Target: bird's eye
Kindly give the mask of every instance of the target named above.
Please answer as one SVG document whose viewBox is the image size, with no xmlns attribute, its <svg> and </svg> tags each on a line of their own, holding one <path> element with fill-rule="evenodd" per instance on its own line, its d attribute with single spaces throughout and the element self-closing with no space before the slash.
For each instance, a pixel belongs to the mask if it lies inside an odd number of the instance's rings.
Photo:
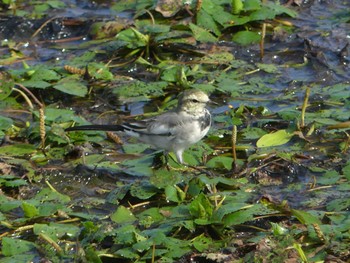
<svg viewBox="0 0 350 263">
<path fill-rule="evenodd" d="M 192 99 L 191 102 L 196 103 L 200 102 L 199 101 L 195 99 Z"/>
</svg>

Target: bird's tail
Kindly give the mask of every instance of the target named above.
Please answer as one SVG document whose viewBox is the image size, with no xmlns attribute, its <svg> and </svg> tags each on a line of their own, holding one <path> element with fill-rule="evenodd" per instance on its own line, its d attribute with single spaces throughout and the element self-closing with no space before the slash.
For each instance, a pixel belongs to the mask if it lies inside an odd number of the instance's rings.
<svg viewBox="0 0 350 263">
<path fill-rule="evenodd" d="M 65 129 L 65 131 L 80 131 L 78 130 L 87 131 L 96 131 L 94 130 L 101 131 L 123 131 L 126 129 L 121 125 L 83 125 L 81 126 L 76 126 Z"/>
</svg>

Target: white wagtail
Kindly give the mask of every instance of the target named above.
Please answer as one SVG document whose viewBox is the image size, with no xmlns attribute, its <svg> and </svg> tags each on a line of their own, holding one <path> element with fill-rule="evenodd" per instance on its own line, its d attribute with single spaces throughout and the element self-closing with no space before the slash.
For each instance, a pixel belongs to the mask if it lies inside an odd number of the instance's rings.
<svg viewBox="0 0 350 263">
<path fill-rule="evenodd" d="M 89 125 L 70 127 L 65 131 L 88 130 L 115 131 L 120 131 L 137 138 L 141 141 L 155 147 L 156 148 L 174 152 L 179 163 L 183 164 L 183 151 L 203 138 L 207 133 L 211 125 L 211 113 L 205 108 L 210 99 L 202 90 L 185 90 L 179 97 L 177 107 L 173 110 L 164 113 L 155 117 L 149 118 L 139 121 L 124 123 L 117 125 Z"/>
</svg>

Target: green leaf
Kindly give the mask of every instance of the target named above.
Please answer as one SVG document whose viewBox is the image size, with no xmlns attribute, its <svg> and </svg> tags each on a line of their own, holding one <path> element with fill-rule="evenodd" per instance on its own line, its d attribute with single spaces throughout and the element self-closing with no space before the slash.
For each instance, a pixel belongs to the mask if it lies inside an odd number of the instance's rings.
<svg viewBox="0 0 350 263">
<path fill-rule="evenodd" d="M 0 73 L 0 101 L 6 99 L 11 93 L 14 86 L 14 81 L 12 79 L 5 77 L 7 76 L 2 76 Z"/>
<path fill-rule="evenodd" d="M 116 38 L 121 41 L 127 42 L 126 43 L 127 47 L 131 49 L 133 49 L 142 48 L 147 46 L 149 42 L 149 36 L 143 34 L 134 28 L 129 28 L 125 30 L 124 30 L 117 34 Z"/>
<path fill-rule="evenodd" d="M 232 13 L 235 14 L 239 14 L 243 9 L 243 5 L 242 0 L 232 0 Z"/>
<path fill-rule="evenodd" d="M 71 238 L 73 239 L 77 237 L 80 233 L 81 232 L 80 228 L 74 225 L 68 224 L 51 223 L 47 224 L 34 224 L 33 230 L 36 235 L 44 234 L 48 236 L 55 241 L 57 241 L 61 238 L 66 236 Z"/>
<path fill-rule="evenodd" d="M 216 156 L 212 158 L 207 162 L 207 166 L 213 168 L 223 168 L 227 170 L 231 170 L 232 168 L 233 159 L 231 157 L 221 156 Z"/>
<path fill-rule="evenodd" d="M 158 189 L 149 183 L 144 181 L 143 181 L 139 183 L 135 183 L 131 185 L 130 192 L 131 195 L 140 199 L 146 200 L 158 193 Z"/>
<path fill-rule="evenodd" d="M 34 243 L 16 238 L 12 238 L 4 237 L 2 239 L 2 251 L 3 255 L 7 256 L 7 257 L 16 255 L 28 252 L 35 249 L 36 247 Z"/>
<path fill-rule="evenodd" d="M 197 41 L 206 43 L 209 42 L 216 42 L 217 40 L 217 38 L 215 37 L 207 30 L 192 23 L 190 23 L 189 26 L 191 30 L 194 35 L 194 36 Z"/>
<path fill-rule="evenodd" d="M 277 146 L 285 144 L 290 141 L 290 140 L 294 135 L 294 133 L 290 133 L 286 130 L 279 130 L 276 132 L 264 135 L 257 141 L 257 147 L 261 148 L 264 147 L 268 147 Z"/>
<path fill-rule="evenodd" d="M 340 176 L 338 172 L 334 170 L 332 171 L 328 170 L 330 171 L 326 171 L 326 173 L 321 176 L 317 178 L 317 184 L 326 185 L 332 185 L 336 183 L 340 178 Z"/>
<path fill-rule="evenodd" d="M 24 81 L 20 83 L 26 87 L 32 88 L 43 89 L 50 87 L 52 85 L 48 82 L 43 80 L 26 80 L 28 81 Z"/>
<path fill-rule="evenodd" d="M 149 145 L 142 143 L 133 143 L 127 144 L 123 144 L 122 149 L 123 147 L 123 151 L 127 154 L 139 154 L 143 152 L 150 147 L 149 146 Z"/>
<path fill-rule="evenodd" d="M 206 29 L 214 33 L 215 35 L 220 36 L 221 34 L 221 33 L 217 25 L 217 24 L 211 15 L 208 14 L 205 10 L 201 9 L 197 14 L 197 25 Z"/>
<path fill-rule="evenodd" d="M 24 212 L 24 215 L 29 218 L 31 218 L 35 217 L 39 215 L 39 212 L 37 208 L 32 204 L 26 203 L 28 202 L 23 202 L 22 204 L 22 208 Z"/>
<path fill-rule="evenodd" d="M 58 80 L 61 78 L 59 74 L 55 71 L 50 69 L 47 69 L 41 66 L 39 68 L 35 70 L 35 71 L 31 76 L 31 80 L 34 81 L 40 81 L 38 80 L 47 81 L 51 81 Z"/>
<path fill-rule="evenodd" d="M 155 171 L 154 172 L 150 177 L 150 181 L 152 185 L 159 189 L 164 188 L 165 188 L 170 185 L 170 186 L 175 185 L 180 182 L 183 181 L 183 177 L 180 175 L 182 174 L 177 171 L 171 170 L 160 169 Z"/>
<path fill-rule="evenodd" d="M 273 64 L 267 64 L 261 63 L 257 63 L 258 68 L 268 73 L 279 73 L 279 70 L 277 66 Z"/>
<path fill-rule="evenodd" d="M 244 10 L 246 11 L 259 10 L 261 7 L 261 0 L 245 0 L 244 3 Z"/>
<path fill-rule="evenodd" d="M 230 213 L 224 216 L 223 221 L 223 223 L 226 225 L 224 226 L 229 226 L 241 224 L 245 222 L 250 221 L 254 219 L 254 212 L 256 212 L 254 208 L 254 207 L 250 208 L 249 208 L 236 211 L 237 212 Z"/>
<path fill-rule="evenodd" d="M 315 216 L 308 212 L 300 210 L 292 209 L 291 208 L 291 213 L 303 224 L 321 224 L 321 221 Z"/>
<path fill-rule="evenodd" d="M 241 45 L 247 45 L 259 43 L 261 39 L 261 35 L 257 32 L 247 31 L 240 31 L 233 35 L 233 36 L 232 40 L 237 43 Z"/>
<path fill-rule="evenodd" d="M 63 92 L 71 95 L 75 95 L 80 97 L 84 97 L 87 93 L 88 92 L 87 87 L 83 84 L 81 82 L 77 77 L 73 76 L 70 76 L 62 79 L 53 86 L 53 88 Z"/>
<path fill-rule="evenodd" d="M 193 217 L 201 219 L 208 219 L 212 216 L 213 212 L 213 206 L 210 202 L 208 198 L 202 193 L 201 193 L 190 203 L 189 208 L 190 212 Z"/>
<path fill-rule="evenodd" d="M 135 221 L 136 219 L 136 218 L 131 211 L 127 208 L 123 206 L 119 206 L 115 212 L 111 215 L 111 220 L 116 223 L 120 224 L 127 223 L 131 223 Z"/>
<path fill-rule="evenodd" d="M 2 116 L 0 116 L 0 130 L 5 131 L 9 129 L 12 125 L 13 124 L 13 120 L 9 118 Z"/>
<path fill-rule="evenodd" d="M 180 202 L 181 200 L 179 199 L 178 192 L 176 187 L 172 185 L 169 185 L 165 187 L 165 192 L 166 200 L 169 201 L 176 202 Z"/>
<path fill-rule="evenodd" d="M 203 234 L 199 236 L 198 236 L 191 240 L 192 244 L 196 250 L 197 249 L 199 252 L 203 252 L 203 251 L 208 249 L 213 243 L 213 240 L 210 238 L 204 236 L 204 234 Z"/>
<path fill-rule="evenodd" d="M 67 195 L 65 195 L 58 192 L 49 188 L 44 188 L 35 196 L 35 200 L 39 200 L 40 202 L 44 202 L 53 201 L 61 203 L 67 203 L 72 199 Z"/>
<path fill-rule="evenodd" d="M 15 144 L 13 145 L 8 145 L 0 147 L 0 155 L 3 154 L 3 155 L 12 156 L 22 156 L 27 154 L 31 154 L 35 152 L 36 151 L 36 147 L 34 145 L 28 144 Z"/>
</svg>

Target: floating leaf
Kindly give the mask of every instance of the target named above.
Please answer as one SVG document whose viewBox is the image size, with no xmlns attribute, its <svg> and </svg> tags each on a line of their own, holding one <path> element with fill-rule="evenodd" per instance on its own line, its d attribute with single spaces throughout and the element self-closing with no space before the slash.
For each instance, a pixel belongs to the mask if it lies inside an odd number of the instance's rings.
<svg viewBox="0 0 350 263">
<path fill-rule="evenodd" d="M 65 236 L 67 236 L 71 238 L 74 238 L 78 236 L 80 232 L 80 228 L 74 225 L 68 224 L 50 223 L 48 224 L 34 224 L 33 230 L 36 235 L 44 234 L 48 236 L 55 241 L 58 241 L 60 237 L 61 238 Z"/>
<path fill-rule="evenodd" d="M 321 224 L 321 223 L 320 219 L 310 213 L 301 210 L 291 209 L 291 213 L 303 224 Z"/>
<path fill-rule="evenodd" d="M 235 34 L 234 34 L 232 39 L 233 41 L 242 45 L 247 45 L 259 43 L 261 39 L 261 35 L 257 32 L 247 31 L 240 31 Z"/>
<path fill-rule="evenodd" d="M 29 218 L 35 217 L 39 215 L 39 212 L 37 208 L 33 205 L 29 203 L 23 202 L 22 204 L 22 208 L 25 216 Z"/>
<path fill-rule="evenodd" d="M 279 130 L 276 132 L 264 135 L 257 141 L 257 147 L 268 147 L 277 146 L 285 144 L 290 141 L 290 140 L 294 135 L 294 133 L 290 133 L 286 130 Z"/>
<path fill-rule="evenodd" d="M 197 41 L 206 43 L 207 42 L 216 42 L 217 40 L 217 38 L 215 37 L 207 30 L 192 23 L 191 22 L 189 26 L 194 35 L 194 36 Z"/>
<path fill-rule="evenodd" d="M 2 239 L 2 251 L 3 255 L 7 256 L 12 256 L 28 252 L 32 250 L 36 249 L 35 243 L 16 238 L 12 238 L 4 237 Z"/>
<path fill-rule="evenodd" d="M 0 101 L 3 100 L 8 97 L 11 93 L 14 86 L 14 81 L 6 74 L 2 72 L 0 72 Z"/>
<path fill-rule="evenodd" d="M 10 156 L 22 156 L 22 155 L 34 153 L 36 151 L 36 147 L 34 145 L 28 144 L 15 144 L 13 145 L 8 145 L 0 147 L 0 155 L 3 154 Z"/>
<path fill-rule="evenodd" d="M 81 97 L 84 97 L 87 93 L 88 90 L 87 89 L 86 85 L 82 84 L 81 81 L 74 76 L 70 76 L 62 79 L 53 86 L 53 88 L 63 92 L 67 94 L 74 95 Z"/>
<path fill-rule="evenodd" d="M 123 206 L 119 206 L 115 212 L 111 215 L 111 220 L 116 223 L 120 224 L 125 223 L 131 223 L 135 221 L 136 219 L 136 218 L 131 211 L 127 208 Z"/>
<path fill-rule="evenodd" d="M 8 129 L 12 126 L 13 122 L 13 120 L 9 118 L 2 116 L 0 116 L 0 130 L 6 131 Z"/>
</svg>

